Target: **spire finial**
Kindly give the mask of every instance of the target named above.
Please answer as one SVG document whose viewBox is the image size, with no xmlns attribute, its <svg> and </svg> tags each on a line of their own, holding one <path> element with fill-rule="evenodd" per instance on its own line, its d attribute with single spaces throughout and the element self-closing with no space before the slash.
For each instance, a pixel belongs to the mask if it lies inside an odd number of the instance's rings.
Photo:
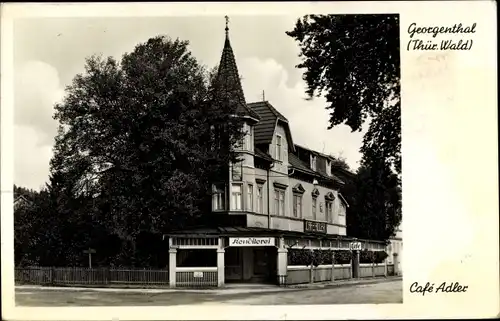
<svg viewBox="0 0 500 321">
<path fill-rule="evenodd" d="M 226 30 L 226 35 L 228 35 L 229 28 L 228 26 L 229 22 L 229 18 L 226 14 L 225 19 L 226 23 L 225 32 Z"/>
</svg>

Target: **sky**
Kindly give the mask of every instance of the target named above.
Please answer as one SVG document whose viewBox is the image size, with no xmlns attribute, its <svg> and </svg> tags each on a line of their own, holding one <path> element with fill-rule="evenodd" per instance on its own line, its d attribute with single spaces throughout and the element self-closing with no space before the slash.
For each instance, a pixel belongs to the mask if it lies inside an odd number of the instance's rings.
<svg viewBox="0 0 500 321">
<path fill-rule="evenodd" d="M 119 58 L 153 36 L 163 35 L 189 41 L 191 51 L 201 64 L 211 68 L 218 64 L 224 43 L 225 20 L 223 16 L 183 17 L 105 18 L 37 18 L 19 19 L 14 22 L 14 108 L 15 157 L 14 184 L 37 190 L 44 186 L 48 179 L 50 161 L 58 123 L 53 118 L 54 104 L 64 97 L 66 87 L 77 74 L 84 71 L 85 58 L 94 54 Z M 322 98 L 306 101 L 305 83 L 302 79 L 303 70 L 294 67 L 300 62 L 298 43 L 286 35 L 286 31 L 293 29 L 297 16 L 230 16 L 229 33 L 247 103 L 261 101 L 263 97 L 288 118 L 295 143 L 328 154 L 344 157 L 352 169 L 356 169 L 361 156 L 359 150 L 364 132 L 353 132 L 344 124 L 328 130 L 329 111 L 325 109 L 326 101 Z"/>
</svg>

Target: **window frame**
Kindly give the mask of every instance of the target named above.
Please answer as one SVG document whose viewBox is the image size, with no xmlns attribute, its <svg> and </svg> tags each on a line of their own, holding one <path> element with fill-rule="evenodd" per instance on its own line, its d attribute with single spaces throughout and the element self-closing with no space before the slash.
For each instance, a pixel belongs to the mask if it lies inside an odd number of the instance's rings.
<svg viewBox="0 0 500 321">
<path fill-rule="evenodd" d="M 243 184 L 238 182 L 239 183 L 232 183 L 230 192 L 231 198 L 230 207 L 232 211 L 242 211 L 244 207 L 243 200 Z M 233 191 L 233 187 L 236 187 L 234 186 L 238 186 L 240 191 L 239 195 L 240 201 L 240 208 L 237 208 L 234 195 L 236 194 L 238 194 Z"/>
<path fill-rule="evenodd" d="M 238 182 L 242 182 L 243 178 L 243 160 L 242 160 L 232 164 L 231 171 L 231 177 L 232 181 Z M 235 176 L 235 168 L 238 168 L 239 170 L 240 175 L 239 177 Z"/>
<path fill-rule="evenodd" d="M 263 194 L 263 184 L 257 184 L 257 207 L 256 211 L 259 213 L 263 214 Z"/>
<path fill-rule="evenodd" d="M 213 211 L 222 211 L 226 210 L 225 201 L 225 197 L 226 189 L 225 184 L 214 184 L 212 188 L 213 190 L 212 203 L 212 207 Z M 217 206 L 217 205 L 221 205 L 222 206 Z"/>
<path fill-rule="evenodd" d="M 254 194 L 253 188 L 253 184 L 247 184 L 247 202 L 246 206 L 247 210 L 253 212 L 254 210 L 253 201 L 254 203 L 254 197 L 253 192 Z"/>
<path fill-rule="evenodd" d="M 293 217 L 298 218 L 302 218 L 303 216 L 303 210 L 302 212 L 303 206 L 303 195 L 298 193 L 293 193 L 293 211 L 292 213 Z"/>
<path fill-rule="evenodd" d="M 275 150 L 276 155 L 276 159 L 280 161 L 283 161 L 283 138 L 280 134 L 276 134 L 276 152 Z M 279 141 L 279 145 L 278 143 Z"/>
<path fill-rule="evenodd" d="M 276 216 L 287 216 L 285 215 L 286 209 L 286 190 L 284 189 L 275 187 L 274 190 L 274 211 Z"/>
<path fill-rule="evenodd" d="M 317 218 L 317 201 L 318 197 L 313 195 L 312 198 L 312 216 L 313 220 L 316 220 Z"/>
</svg>

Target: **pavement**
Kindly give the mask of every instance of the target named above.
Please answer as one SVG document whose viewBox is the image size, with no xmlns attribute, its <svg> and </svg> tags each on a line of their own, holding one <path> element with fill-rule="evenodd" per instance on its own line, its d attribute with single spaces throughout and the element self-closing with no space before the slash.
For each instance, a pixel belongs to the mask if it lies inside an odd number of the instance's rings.
<svg viewBox="0 0 500 321">
<path fill-rule="evenodd" d="M 271 293 L 297 290 L 341 287 L 359 285 L 374 284 L 401 280 L 402 276 L 393 276 L 391 277 L 380 277 L 356 279 L 338 280 L 331 282 L 321 282 L 310 284 L 310 283 L 290 285 L 280 287 L 275 285 L 263 284 L 227 284 L 223 287 L 217 288 L 149 288 L 127 287 L 104 287 L 100 288 L 96 287 L 46 286 L 34 285 L 16 285 L 16 290 L 32 290 L 55 291 L 66 291 L 77 292 L 81 291 L 88 292 L 133 293 L 151 293 L 151 294 L 180 292 L 189 293 L 199 293 L 219 295 L 253 293 Z"/>
<path fill-rule="evenodd" d="M 46 307 L 91 306 L 161 306 L 184 305 L 209 305 L 213 304 L 234 305 L 270 305 L 293 304 L 361 304 L 402 303 L 402 278 L 386 278 L 339 281 L 329 284 L 318 284 L 289 287 L 236 286 L 236 285 L 211 290 L 203 289 L 129 289 L 52 287 L 30 286 L 16 286 L 15 295 L 17 306 Z"/>
</svg>

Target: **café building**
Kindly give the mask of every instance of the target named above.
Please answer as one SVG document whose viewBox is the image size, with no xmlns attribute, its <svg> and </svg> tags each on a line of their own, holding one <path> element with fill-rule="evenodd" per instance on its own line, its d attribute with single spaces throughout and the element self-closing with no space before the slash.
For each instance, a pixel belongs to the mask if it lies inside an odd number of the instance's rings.
<svg viewBox="0 0 500 321">
<path fill-rule="evenodd" d="M 213 184 L 212 212 L 207 214 L 208 220 L 205 226 L 189 230 L 178 231 L 165 236 L 169 238 L 169 266 L 171 287 L 209 278 L 219 286 L 232 282 L 280 283 L 287 274 L 287 253 L 290 248 L 313 249 L 348 249 L 352 240 L 346 236 L 346 209 L 350 206 L 338 189 L 345 183 L 332 172 L 331 157 L 294 143 L 292 125 L 282 113 L 268 101 L 246 102 L 241 84 L 237 66 L 226 25 L 226 35 L 218 72 L 218 76 L 230 81 L 235 81 L 238 89 L 235 94 L 240 102 L 240 111 L 245 120 L 244 127 L 245 136 L 238 149 L 241 161 L 231 165 L 227 180 Z M 383 251 L 385 245 L 366 242 L 363 246 Z M 194 262 L 205 262 L 207 266 L 202 267 L 189 264 L 190 260 Z"/>
</svg>

